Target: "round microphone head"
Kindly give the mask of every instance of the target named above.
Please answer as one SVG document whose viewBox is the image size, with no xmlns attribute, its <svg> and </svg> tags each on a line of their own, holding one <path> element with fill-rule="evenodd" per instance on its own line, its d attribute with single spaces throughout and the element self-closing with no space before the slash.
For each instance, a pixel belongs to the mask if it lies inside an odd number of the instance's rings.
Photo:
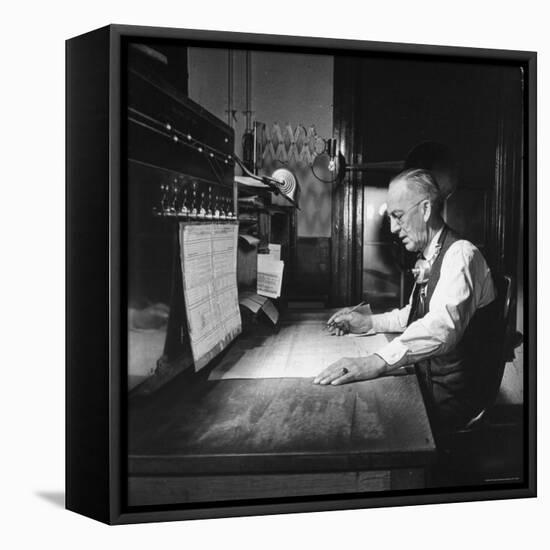
<svg viewBox="0 0 550 550">
<path fill-rule="evenodd" d="M 281 183 L 278 183 L 280 191 L 291 198 L 296 188 L 296 178 L 292 172 L 285 168 L 279 168 L 273 172 L 271 177 Z"/>
</svg>

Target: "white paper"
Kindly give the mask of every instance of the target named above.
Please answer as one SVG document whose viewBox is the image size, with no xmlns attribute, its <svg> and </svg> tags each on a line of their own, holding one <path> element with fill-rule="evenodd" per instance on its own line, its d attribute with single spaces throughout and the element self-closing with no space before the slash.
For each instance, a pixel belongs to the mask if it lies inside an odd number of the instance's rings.
<svg viewBox="0 0 550 550">
<path fill-rule="evenodd" d="M 236 276 L 236 263 L 238 228 L 237 224 L 194 224 L 180 223 L 180 241 L 183 287 L 191 348 L 196 371 L 203 367 L 229 344 L 241 331 L 241 320 L 238 299 Z"/>
<path fill-rule="evenodd" d="M 247 308 L 254 313 L 258 312 L 268 300 L 267 298 L 250 291 L 239 293 L 239 304 Z"/>
<path fill-rule="evenodd" d="M 382 334 L 360 337 L 332 336 L 325 330 L 325 321 L 314 320 L 282 325 L 278 332 L 268 337 L 258 346 L 250 349 L 246 344 L 246 340 L 235 343 L 235 347 L 230 351 L 219 366 L 214 369 L 210 375 L 209 380 L 260 378 L 304 378 L 315 377 L 326 367 L 343 357 L 363 357 L 376 352 L 388 342 L 388 337 Z"/>
<path fill-rule="evenodd" d="M 275 306 L 274 305 L 270 300 L 266 300 L 265 304 L 263 305 L 262 310 L 264 312 L 274 325 L 276 325 L 279 319 L 279 313 Z"/>
<path fill-rule="evenodd" d="M 269 249 L 269 256 L 274 260 L 280 260 L 281 252 L 281 245 L 279 244 L 269 243 L 268 247 Z"/>
<path fill-rule="evenodd" d="M 269 189 L 269 186 L 266 185 L 260 181 L 254 178 L 247 176 L 235 176 L 234 179 L 237 183 L 245 185 L 251 187 L 265 188 Z"/>
<path fill-rule="evenodd" d="M 258 271 L 257 276 L 257 293 L 270 298 L 278 298 L 281 294 L 281 289 L 284 266 L 284 262 L 279 260 L 273 260 L 269 255 L 259 254 L 257 264 Z"/>
<path fill-rule="evenodd" d="M 246 234 L 242 233 L 244 234 L 239 234 L 239 239 L 240 239 L 245 242 L 251 247 L 256 247 L 260 241 L 258 238 L 251 235 Z"/>
</svg>

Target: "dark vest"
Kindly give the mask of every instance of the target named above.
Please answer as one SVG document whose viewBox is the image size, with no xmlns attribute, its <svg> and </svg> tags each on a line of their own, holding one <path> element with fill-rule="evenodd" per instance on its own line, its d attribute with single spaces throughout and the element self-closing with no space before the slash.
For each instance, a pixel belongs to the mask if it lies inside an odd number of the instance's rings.
<svg viewBox="0 0 550 550">
<path fill-rule="evenodd" d="M 453 430 L 462 427 L 486 407 L 492 391 L 491 378 L 493 374 L 492 362 L 497 358 L 491 356 L 491 350 L 495 347 L 496 329 L 498 314 L 495 301 L 482 308 L 478 309 L 468 324 L 460 341 L 448 353 L 422 361 L 416 365 L 416 370 L 425 398 L 429 414 L 435 429 L 439 431 Z M 429 312 L 429 303 L 439 280 L 442 261 L 451 245 L 461 238 L 451 229 L 445 226 L 440 240 L 441 249 L 432 267 L 426 290 L 426 302 Z M 413 294 L 413 304 L 409 323 L 423 315 L 415 310 L 418 302 Z"/>
</svg>

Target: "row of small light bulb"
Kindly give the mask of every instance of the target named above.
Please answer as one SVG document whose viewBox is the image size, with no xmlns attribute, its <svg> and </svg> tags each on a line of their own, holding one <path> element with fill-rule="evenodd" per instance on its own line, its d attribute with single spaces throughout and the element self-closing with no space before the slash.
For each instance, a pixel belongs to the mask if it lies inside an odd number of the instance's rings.
<svg viewBox="0 0 550 550">
<path fill-rule="evenodd" d="M 181 208 L 177 207 L 179 191 L 177 179 L 175 179 L 172 188 L 167 184 L 161 184 L 160 188 L 163 194 L 161 201 L 161 214 L 171 216 L 181 216 L 193 219 L 222 220 L 235 220 L 236 216 L 231 209 L 231 205 L 232 201 L 231 197 L 217 197 L 215 200 L 215 205 L 212 209 L 212 190 L 209 186 L 208 209 L 205 208 L 205 193 L 201 192 L 200 205 L 197 209 L 197 196 L 196 183 L 193 184 L 193 194 L 191 207 L 187 207 L 187 187 L 184 187 Z M 167 195 L 171 190 L 173 195 L 170 207 L 166 205 Z M 226 211 L 217 207 L 220 201 L 227 204 L 228 207 Z"/>
<path fill-rule="evenodd" d="M 229 164 L 232 160 L 232 155 L 222 153 L 194 139 L 191 134 L 187 133 L 186 135 L 176 129 L 173 129 L 170 123 L 166 123 L 165 126 L 166 130 L 170 132 L 174 132 L 172 135 L 172 140 L 176 143 L 181 143 L 178 133 L 184 137 L 189 143 L 186 144 L 189 146 L 195 146 L 197 151 L 202 154 L 207 149 L 209 149 L 208 155 L 210 158 L 221 157 L 225 164 Z M 224 138 L 225 144 L 229 143 L 229 138 Z"/>
</svg>

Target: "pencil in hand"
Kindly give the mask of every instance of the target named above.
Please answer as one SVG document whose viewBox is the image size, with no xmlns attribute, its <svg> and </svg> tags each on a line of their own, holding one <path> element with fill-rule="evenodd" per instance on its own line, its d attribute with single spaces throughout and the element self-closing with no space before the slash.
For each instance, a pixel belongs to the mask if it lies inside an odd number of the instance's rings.
<svg viewBox="0 0 550 550">
<path fill-rule="evenodd" d="M 358 304 L 350 309 L 346 311 L 340 311 L 336 313 L 327 321 L 326 328 L 329 331 L 336 327 L 334 322 L 336 318 L 337 319 L 339 315 L 349 314 L 352 313 L 361 307 L 367 305 L 367 302 L 363 301 L 362 302 Z"/>
</svg>

